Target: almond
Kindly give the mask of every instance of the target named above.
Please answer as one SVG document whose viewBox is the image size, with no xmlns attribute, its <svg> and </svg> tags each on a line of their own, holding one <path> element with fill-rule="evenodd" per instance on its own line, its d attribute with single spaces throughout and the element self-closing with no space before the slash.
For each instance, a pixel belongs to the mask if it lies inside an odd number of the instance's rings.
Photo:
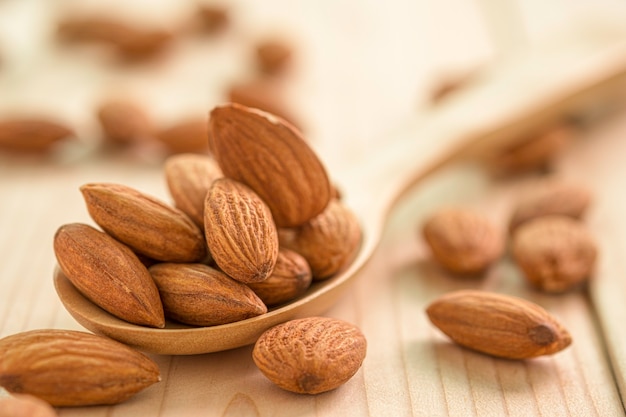
<svg viewBox="0 0 626 417">
<path fill-rule="evenodd" d="M 277 230 L 268 207 L 256 193 L 246 186 L 229 178 L 222 178 L 214 181 L 207 195 L 205 203 L 205 232 L 207 244 L 214 260 L 222 271 L 239 282 L 247 283 L 263 281 L 270 276 L 274 268 L 278 254 L 278 237 Z"/>
<path fill-rule="evenodd" d="M 4 396 L 0 395 L 0 417 L 57 417 L 58 415 L 50 405 L 44 401 L 34 396 L 27 394 L 15 394 Z"/>
<path fill-rule="evenodd" d="M 255 49 L 257 66 L 262 73 L 270 75 L 273 75 L 284 72 L 292 61 L 293 49 L 285 40 L 276 38 L 277 39 L 266 39 L 261 41 L 257 44 Z"/>
<path fill-rule="evenodd" d="M 22 119 L 9 119 L 0 121 L 0 150 L 24 152 L 44 152 L 50 150 L 57 143 L 74 135 L 73 130 L 59 123 L 43 119 L 27 118 Z"/>
<path fill-rule="evenodd" d="M 302 255 L 307 261 L 312 271 L 314 280 L 324 280 L 335 274 L 348 264 L 358 249 L 361 239 L 361 228 L 355 215 L 347 206 L 338 200 L 332 200 L 325 211 L 297 229 L 284 241 L 284 245 Z M 286 232 L 282 232 L 283 237 L 289 236 Z"/>
<path fill-rule="evenodd" d="M 568 217 L 562 216 L 544 216 L 525 223 L 518 227 L 513 235 L 512 250 L 514 258 L 530 284 L 540 290 L 552 293 L 559 293 L 568 291 L 579 287 L 587 281 L 592 273 L 597 256 L 597 246 L 591 235 L 584 225 Z"/>
<path fill-rule="evenodd" d="M 520 225 L 528 221 L 542 216 L 553 215 L 562 215 L 577 219 L 581 218 L 589 206 L 591 201 L 591 193 L 589 189 L 581 184 L 557 179 L 553 179 L 540 182 L 528 193 L 520 198 L 515 207 L 509 223 L 509 230 L 513 231 Z"/>
<path fill-rule="evenodd" d="M 196 15 L 204 31 L 211 34 L 223 31 L 225 29 L 229 26 L 230 19 L 227 7 L 214 4 L 198 4 Z"/>
<path fill-rule="evenodd" d="M 153 259 L 166 262 L 195 262 L 203 260 L 207 255 L 203 233 L 199 227 L 182 211 L 168 205 L 160 200 L 124 185 L 108 183 L 93 183 L 83 185 L 80 189 L 83 195 L 89 213 L 95 222 L 110 235 L 129 246 L 133 250 Z"/>
<path fill-rule="evenodd" d="M 93 302 L 116 317 L 132 323 L 160 328 L 164 327 L 164 313 L 157 288 L 146 268 L 130 249 L 106 234 L 84 224 L 75 223 L 61 226 L 54 235 L 54 251 L 60 267 L 64 274 L 80 292 Z"/>
<path fill-rule="evenodd" d="M 455 207 L 441 209 L 431 215 L 425 222 L 422 228 L 422 234 L 431 251 L 434 258 L 443 267 L 456 274 L 471 275 L 482 272 L 498 259 L 504 249 L 504 240 L 502 234 L 487 218 L 480 214 L 468 209 Z"/>
<path fill-rule="evenodd" d="M 209 189 L 214 180 L 223 176 L 222 172 L 214 159 L 210 155 L 190 154 L 177 154 L 167 158 L 164 166 L 167 185 L 176 207 L 188 215 L 192 221 L 202 228 L 204 227 L 204 202 Z"/>
<path fill-rule="evenodd" d="M 101 104 L 97 112 L 97 116 L 106 140 L 119 144 L 126 144 L 143 140 L 150 139 L 153 134 L 153 128 L 152 123 L 146 112 L 138 105 L 132 101 L 121 99 L 105 101 Z"/>
<path fill-rule="evenodd" d="M 306 260 L 299 254 L 291 250 L 283 248 L 279 248 L 277 260 L 272 275 L 264 281 L 247 284 L 259 297 L 265 304 L 270 306 L 280 304 L 292 300 L 306 291 L 310 286 L 312 279 L 312 275 L 311 270 Z"/>
<path fill-rule="evenodd" d="M 255 80 L 233 84 L 228 91 L 228 97 L 230 101 L 236 103 L 249 107 L 258 109 L 275 115 L 289 122 L 294 126 L 298 127 L 300 125 L 295 121 L 295 117 L 288 109 L 283 85 L 277 82 L 273 79 L 255 79 Z"/>
<path fill-rule="evenodd" d="M 350 323 L 337 319 L 321 317 L 311 317 L 286 322 L 269 329 L 260 336 L 253 349 L 253 360 L 262 373 L 271 381 L 283 389 L 296 393 L 317 394 L 335 389 L 349 380 L 359 369 L 366 355 L 366 339 L 358 327 Z"/>
<path fill-rule="evenodd" d="M 181 121 L 157 132 L 156 137 L 167 149 L 170 154 L 186 153 L 196 153 L 205 154 L 209 151 L 208 136 L 208 131 L 207 120 L 203 118 L 194 118 Z"/>
<path fill-rule="evenodd" d="M 456 343 L 467 348 L 490 355 L 511 359 L 524 359 L 544 355 L 554 354 L 570 345 L 571 338 L 568 332 L 552 315 L 535 303 L 516 297 L 476 290 L 460 290 L 443 295 L 430 304 L 426 311 L 431 322 Z"/>
<path fill-rule="evenodd" d="M 106 338 L 83 332 L 63 330 L 34 330 L 13 335 L 0 339 L 0 385 L 5 387 L 10 392 L 34 395 L 54 406 L 78 406 L 116 404 L 124 401 L 144 389 L 160 380 L 159 368 L 150 358 L 122 344 Z"/>
<path fill-rule="evenodd" d="M 317 156 L 294 127 L 287 122 L 269 113 L 232 103 L 215 108 L 210 114 L 209 131 L 212 151 L 225 176 L 232 178 L 245 184 L 253 190 L 267 203 L 278 226 L 287 227 L 301 225 L 322 212 L 330 200 L 331 194 L 331 186 L 324 167 Z"/>
<path fill-rule="evenodd" d="M 208 326 L 224 324 L 246 319 L 266 313 L 267 309 L 265 305 L 253 291 L 244 284 L 236 281 L 219 271 L 203 264 L 184 264 L 163 263 L 152 266 L 149 270 L 159 289 L 167 317 L 186 324 L 202 326 Z"/>
</svg>

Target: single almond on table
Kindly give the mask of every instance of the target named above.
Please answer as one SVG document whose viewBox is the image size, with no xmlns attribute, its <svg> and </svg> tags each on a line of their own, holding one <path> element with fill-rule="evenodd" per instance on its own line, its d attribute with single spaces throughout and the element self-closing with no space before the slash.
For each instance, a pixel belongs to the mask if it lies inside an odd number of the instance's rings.
<svg viewBox="0 0 626 417">
<path fill-rule="evenodd" d="M 281 388 L 295 393 L 316 394 L 332 390 L 347 382 L 359 369 L 366 355 L 366 339 L 358 327 L 350 323 L 337 319 L 321 317 L 311 317 L 286 322 L 269 329 L 260 336 L 253 349 L 253 360 L 262 373 L 271 381 Z"/>
<path fill-rule="evenodd" d="M 445 268 L 454 273 L 465 275 L 470 275 L 482 272 L 498 259 L 504 249 L 504 240 L 501 232 L 484 216 L 471 210 L 462 208 L 444 208 L 434 213 L 427 219 L 422 228 L 422 234 L 432 253 L 435 260 Z"/>
<path fill-rule="evenodd" d="M 53 243 L 55 255 L 64 274 L 80 292 L 94 303 L 118 318 L 136 324 L 160 328 L 164 327 L 164 314 L 158 290 L 146 268 L 130 249 L 110 236 L 86 224 L 75 223 L 61 226 L 56 232 Z"/>
<path fill-rule="evenodd" d="M 153 259 L 166 262 L 201 262 L 207 256 L 206 245 L 202 231 L 185 213 L 153 197 L 125 185 L 109 183 L 89 183 L 80 188 L 91 217 L 103 230 L 135 251 Z"/>
<path fill-rule="evenodd" d="M 221 170 L 214 159 L 210 155 L 192 154 L 179 154 L 170 156 L 166 159 L 164 168 L 167 185 L 176 207 L 185 213 L 200 227 L 204 228 L 204 205 L 207 194 L 214 180 L 223 176 Z"/>
<path fill-rule="evenodd" d="M 16 394 L 3 396 L 0 391 L 0 417 L 57 417 L 58 415 L 54 409 L 46 402 L 34 396 L 27 394 Z"/>
<path fill-rule="evenodd" d="M 249 283 L 248 285 L 266 305 L 271 306 L 283 303 L 292 300 L 306 291 L 309 287 L 312 281 L 312 275 L 311 270 L 305 258 L 294 251 L 284 248 L 279 248 L 277 260 L 272 275 L 264 281 L 253 283 Z"/>
<path fill-rule="evenodd" d="M 206 197 L 205 206 L 205 236 L 211 255 L 221 270 L 235 280 L 245 283 L 257 282 L 265 280 L 272 274 L 278 255 L 278 237 L 277 230 L 268 207 L 260 197 L 248 187 L 243 184 L 228 178 L 221 178 L 214 181 Z"/>
<path fill-rule="evenodd" d="M 49 150 L 57 143 L 74 135 L 73 130 L 59 123 L 43 119 L 29 118 L 21 119 L 8 119 L 0 121 L 0 150 L 23 152 L 45 152 Z"/>
<path fill-rule="evenodd" d="M 518 227 L 513 235 L 512 246 L 513 256 L 529 283 L 534 287 L 545 292 L 556 293 L 566 292 L 578 287 L 587 281 L 592 273 L 597 256 L 597 246 L 592 236 L 583 224 L 573 219 L 563 216 L 544 216 L 525 223 Z"/>
<path fill-rule="evenodd" d="M 494 356 L 511 359 L 523 359 L 556 353 L 570 345 L 571 337 L 565 328 L 547 311 L 535 303 L 516 297 L 476 290 L 461 290 L 442 295 L 429 305 L 426 310 L 428 316 L 432 323 L 455 342 L 464 347 Z"/>
<path fill-rule="evenodd" d="M 283 241 L 284 246 L 295 251 L 304 257 L 310 266 L 313 276 L 313 280 L 317 281 L 326 279 L 337 273 L 343 267 L 348 264 L 358 249 L 361 239 L 361 228 L 355 215 L 345 204 L 338 200 L 331 200 L 326 209 L 320 214 L 303 225 L 294 229 L 293 234 Z M 289 236 L 283 232 L 281 236 Z"/>
<path fill-rule="evenodd" d="M 326 208 L 331 197 L 331 186 L 325 169 L 317 156 L 294 127 L 287 122 L 269 113 L 232 103 L 217 107 L 211 113 L 209 123 L 209 133 L 210 147 L 225 176 L 232 178 L 245 184 L 257 193 L 270 208 L 276 224 L 281 227 L 291 227 L 301 225 L 319 214 Z"/>
<path fill-rule="evenodd" d="M 79 406 L 116 404 L 124 401 L 161 379 L 157 364 L 145 355 L 111 339 L 83 332 L 63 330 L 34 330 L 8 336 L 0 340 L 0 384 L 10 392 L 34 395 L 54 406 Z"/>
<path fill-rule="evenodd" d="M 568 181 L 555 179 L 551 179 L 539 183 L 525 195 L 521 196 L 514 209 L 509 224 L 509 230 L 514 231 L 517 227 L 523 223 L 541 216 L 554 215 L 562 215 L 577 219 L 581 218 L 591 203 L 591 193 L 588 188 L 580 184 Z"/>
<path fill-rule="evenodd" d="M 257 316 L 267 312 L 267 308 L 260 298 L 248 287 L 244 284 L 234 280 L 222 272 L 203 264 L 186 264 L 162 263 L 151 266 L 149 270 L 159 290 L 165 310 L 167 316 L 182 323 L 200 326 L 209 326 L 225 324 Z"/>
<path fill-rule="evenodd" d="M 156 134 L 157 140 L 165 146 L 168 152 L 172 154 L 185 153 L 196 153 L 205 154 L 209 151 L 207 119 L 203 118 L 191 118 L 179 122 L 160 130 Z"/>
<path fill-rule="evenodd" d="M 112 99 L 102 103 L 98 109 L 97 114 L 98 120 L 103 131 L 106 140 L 118 144 L 127 144 L 144 140 L 152 139 L 154 127 L 146 112 L 138 105 L 130 100 L 118 99 Z"/>
</svg>

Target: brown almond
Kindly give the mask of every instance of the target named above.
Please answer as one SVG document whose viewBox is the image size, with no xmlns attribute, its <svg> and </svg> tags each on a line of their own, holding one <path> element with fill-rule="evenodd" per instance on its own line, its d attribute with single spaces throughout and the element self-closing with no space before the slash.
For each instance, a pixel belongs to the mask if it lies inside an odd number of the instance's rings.
<svg viewBox="0 0 626 417">
<path fill-rule="evenodd" d="M 267 203 L 278 226 L 285 227 L 297 226 L 306 222 L 322 212 L 331 199 L 331 186 L 324 167 L 317 156 L 294 127 L 287 122 L 271 114 L 237 104 L 233 103 L 217 107 L 211 112 L 209 130 L 212 151 L 225 176 L 232 178 L 245 184 L 253 190 Z"/>
<path fill-rule="evenodd" d="M 229 10 L 226 6 L 213 4 L 199 4 L 197 7 L 196 17 L 198 18 L 202 30 L 208 33 L 213 34 L 220 32 L 227 28 L 230 22 Z"/>
<path fill-rule="evenodd" d="M 597 250 L 596 243 L 584 224 L 565 216 L 543 216 L 527 222 L 518 227 L 513 235 L 512 246 L 513 257 L 529 283 L 534 287 L 545 292 L 558 293 L 569 291 L 579 287 L 587 281 L 592 273 L 597 256 Z"/>
<path fill-rule="evenodd" d="M 175 154 L 182 153 L 196 153 L 205 154 L 209 151 L 207 119 L 201 118 L 194 118 L 181 121 L 161 130 L 156 134 L 156 138 L 165 145 L 169 153 Z"/>
<path fill-rule="evenodd" d="M 257 66 L 262 73 L 269 75 L 275 75 L 284 72 L 289 66 L 292 60 L 293 52 L 293 47 L 284 40 L 276 38 L 277 39 L 266 39 L 258 43 L 255 48 Z"/>
<path fill-rule="evenodd" d="M 467 348 L 490 355 L 511 359 L 523 359 L 553 354 L 569 346 L 571 342 L 570 334 L 551 314 L 535 303 L 516 297 L 476 290 L 460 290 L 443 295 L 430 304 L 426 311 L 431 322 L 456 343 Z"/>
<path fill-rule="evenodd" d="M 34 396 L 27 394 L 16 394 L 3 396 L 0 388 L 0 417 L 58 417 L 58 415 L 52 407 L 46 402 Z"/>
<path fill-rule="evenodd" d="M 509 223 L 509 230 L 513 231 L 520 225 L 530 220 L 540 217 L 550 215 L 562 215 L 577 219 L 581 218 L 591 203 L 591 193 L 589 189 L 581 184 L 557 179 L 553 179 L 538 183 L 532 190 L 520 198 L 515 207 Z"/>
<path fill-rule="evenodd" d="M 167 317 L 186 324 L 201 326 L 210 326 L 230 323 L 267 313 L 267 308 L 260 298 L 249 288 L 244 284 L 233 279 L 219 271 L 203 264 L 184 264 L 163 263 L 152 266 L 149 270 L 159 289 Z"/>
<path fill-rule="evenodd" d="M 167 185 L 176 207 L 188 215 L 195 224 L 202 228 L 204 227 L 204 202 L 209 189 L 214 180 L 223 176 L 221 170 L 214 159 L 210 155 L 190 154 L 177 154 L 167 158 L 165 162 L 164 167 Z"/>
<path fill-rule="evenodd" d="M 132 101 L 120 99 L 105 101 L 101 104 L 97 112 L 98 119 L 106 140 L 119 144 L 126 144 L 149 139 L 153 136 L 153 126 L 151 121 L 144 109 Z"/>
<path fill-rule="evenodd" d="M 75 223 L 61 226 L 54 235 L 54 251 L 60 267 L 64 274 L 83 295 L 102 308 L 120 319 L 137 324 L 160 328 L 164 327 L 164 313 L 157 288 L 146 268 L 131 250 L 105 233 L 101 232 L 86 224 Z"/>
<path fill-rule="evenodd" d="M 305 224 L 295 229 L 289 240 L 284 241 L 285 246 L 297 252 L 306 259 L 312 271 L 313 277 L 316 281 L 326 279 L 335 274 L 348 264 L 358 249 L 361 239 L 361 228 L 355 215 L 346 205 L 338 200 L 332 200 L 323 212 Z"/>
<path fill-rule="evenodd" d="M 271 276 L 263 281 L 255 283 L 249 283 L 248 285 L 259 297 L 266 305 L 271 306 L 283 303 L 292 300 L 298 296 L 303 294 L 310 286 L 312 279 L 312 272 L 305 258 L 294 251 L 284 248 L 279 248 L 278 256 L 274 270 Z"/>
<path fill-rule="evenodd" d="M 205 203 L 205 231 L 206 239 L 211 255 L 221 270 L 236 280 L 245 283 L 258 282 L 267 279 L 273 271 L 278 254 L 278 239 L 277 230 L 268 207 L 256 193 L 246 186 L 229 178 L 221 178 L 214 181 L 207 195 Z"/>
<path fill-rule="evenodd" d="M 295 393 L 316 394 L 335 389 L 349 380 L 359 369 L 366 355 L 366 339 L 358 327 L 350 323 L 337 319 L 321 317 L 311 317 L 286 322 L 269 329 L 260 336 L 253 349 L 253 360 L 262 373 L 271 381 L 281 388 Z"/>
<path fill-rule="evenodd" d="M 129 246 L 135 251 L 153 259 L 166 262 L 195 262 L 203 260 L 207 255 L 203 233 L 199 227 L 184 213 L 180 210 L 170 206 L 160 200 L 124 185 L 109 183 L 92 183 L 83 185 L 80 189 L 83 195 L 89 213 L 95 222 L 110 235 Z"/>
<path fill-rule="evenodd" d="M 443 208 L 431 215 L 425 222 L 422 228 L 422 234 L 431 251 L 434 258 L 443 267 L 456 274 L 471 275 L 482 272 L 498 259 L 504 249 L 504 240 L 501 232 L 484 216 L 474 211 L 463 208 Z"/>
<path fill-rule="evenodd" d="M 14 151 L 19 152 L 45 152 L 49 150 L 57 143 L 74 135 L 73 130 L 59 123 L 43 119 L 26 119 L 9 119 L 0 121 L 0 150 Z"/>
<path fill-rule="evenodd" d="M 5 387 L 10 392 L 34 395 L 54 406 L 79 406 L 116 404 L 124 401 L 161 379 L 157 364 L 145 355 L 111 339 L 83 332 L 64 330 L 34 330 L 13 335 L 0 339 L 0 385 Z"/>
</svg>

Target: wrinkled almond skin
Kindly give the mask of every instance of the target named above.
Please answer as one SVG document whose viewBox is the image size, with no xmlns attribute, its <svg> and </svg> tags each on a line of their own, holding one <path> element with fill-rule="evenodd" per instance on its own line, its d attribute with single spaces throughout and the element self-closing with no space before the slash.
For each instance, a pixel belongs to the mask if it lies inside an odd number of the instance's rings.
<svg viewBox="0 0 626 417">
<path fill-rule="evenodd" d="M 271 276 L 263 281 L 255 283 L 249 283 L 248 285 L 259 297 L 266 305 L 271 306 L 283 303 L 292 300 L 306 291 L 309 287 L 312 281 L 312 272 L 305 258 L 294 251 L 284 248 L 279 248 L 277 260 L 274 270 Z"/>
<path fill-rule="evenodd" d="M 513 231 L 522 224 L 530 220 L 540 217 L 550 215 L 562 215 L 577 219 L 581 218 L 584 214 L 589 206 L 592 198 L 591 191 L 586 187 L 577 183 L 554 179 L 537 184 L 528 194 L 521 197 L 515 207 L 509 223 L 509 230 Z"/>
<path fill-rule="evenodd" d="M 211 326 L 229 323 L 257 316 L 267 312 L 267 308 L 260 298 L 249 288 L 244 284 L 234 280 L 225 274 L 204 264 L 186 264 L 160 263 L 152 266 L 149 270 L 159 289 L 165 310 L 167 316 L 182 323 L 200 326 Z"/>
<path fill-rule="evenodd" d="M 312 317 L 302 319 L 292 320 L 269 329 L 260 336 L 253 349 L 253 359 L 256 365 L 267 378 L 281 388 L 292 392 L 306 394 L 317 394 L 335 389 L 349 380 L 359 369 L 366 355 L 367 343 L 365 337 L 358 327 L 350 323 L 337 319 L 321 317 Z"/>
<path fill-rule="evenodd" d="M 485 217 L 478 213 L 464 208 L 445 208 L 434 213 L 427 219 L 422 228 L 422 234 L 431 251 L 434 258 L 441 266 L 454 273 L 462 275 L 473 275 L 482 272 L 498 259 L 504 249 L 504 240 L 501 231 Z"/>
<path fill-rule="evenodd" d="M 108 235 L 86 224 L 75 223 L 61 226 L 55 234 L 53 244 L 56 257 L 60 267 L 64 274 L 83 295 L 102 308 L 118 318 L 136 324 L 160 328 L 164 327 L 164 313 L 157 288 L 146 268 L 134 253 L 127 247 Z"/>
<path fill-rule="evenodd" d="M 208 140 L 208 131 L 207 120 L 203 118 L 195 118 L 182 121 L 157 132 L 156 137 L 166 148 L 168 152 L 172 154 L 187 153 L 196 153 L 205 154 L 209 151 Z"/>
<path fill-rule="evenodd" d="M 205 236 L 211 254 L 218 267 L 232 278 L 243 283 L 259 282 L 265 280 L 272 274 L 278 255 L 278 237 L 277 230 L 268 207 L 255 192 L 246 186 L 229 178 L 221 178 L 214 181 L 207 195 L 205 203 Z"/>
<path fill-rule="evenodd" d="M 207 256 L 206 247 L 202 230 L 182 211 L 168 205 L 160 200 L 125 185 L 109 183 L 89 183 L 80 188 L 91 217 L 103 230 L 135 251 L 155 260 L 166 262 L 200 262 Z"/>
<path fill-rule="evenodd" d="M 45 152 L 52 148 L 55 144 L 74 135 L 73 130 L 59 123 L 42 119 L 14 119 L 0 121 L 0 150 L 5 150 L 19 152 Z"/>
<path fill-rule="evenodd" d="M 358 249 L 361 239 L 361 228 L 355 215 L 346 205 L 338 200 L 332 200 L 324 212 L 293 231 L 290 235 L 286 232 L 281 233 L 285 240 L 281 242 L 284 246 L 297 252 L 306 259 L 312 271 L 314 281 L 324 280 L 335 274 L 348 264 Z"/>
<path fill-rule="evenodd" d="M 517 228 L 513 236 L 512 245 L 513 257 L 529 283 L 537 289 L 551 293 L 562 293 L 579 287 L 588 280 L 593 271 L 597 255 L 597 246 L 590 233 L 582 223 L 565 216 L 544 216 L 525 223 Z"/>
<path fill-rule="evenodd" d="M 569 346 L 571 342 L 571 336 L 567 331 L 552 315 L 535 303 L 516 297 L 476 290 L 459 290 L 443 295 L 430 304 L 425 311 L 432 323 L 455 342 L 460 345 L 473 350 L 494 356 L 511 359 L 523 359 L 553 354 Z"/>
<path fill-rule="evenodd" d="M 58 415 L 50 405 L 44 401 L 34 396 L 27 394 L 15 394 L 4 396 L 0 395 L 0 417 L 57 417 Z"/>
<path fill-rule="evenodd" d="M 160 373 L 157 365 L 147 356 L 124 345 L 104 337 L 84 332 L 61 330 L 34 330 L 13 335 L 0 339 L 0 385 L 14 393 L 24 393 L 36 396 L 54 406 L 79 406 L 116 404 L 126 400 L 137 393 L 160 380 Z"/>
<path fill-rule="evenodd" d="M 200 228 L 204 228 L 204 202 L 209 189 L 214 180 L 223 176 L 221 170 L 214 159 L 210 155 L 190 154 L 179 154 L 170 156 L 166 159 L 164 167 L 167 185 L 176 207 L 188 215 Z"/>
<path fill-rule="evenodd" d="M 98 109 L 97 113 L 97 117 L 104 134 L 105 139 L 111 143 L 122 144 L 127 144 L 144 140 L 148 140 L 152 138 L 154 128 L 150 119 L 145 111 L 135 103 L 128 100 L 116 99 L 103 102 Z"/>
<path fill-rule="evenodd" d="M 270 208 L 277 225 L 281 227 L 291 227 L 301 225 L 322 212 L 329 203 L 331 196 L 331 186 L 324 166 L 296 129 L 286 121 L 266 112 L 232 103 L 214 108 L 210 114 L 209 129 L 210 147 L 225 176 L 232 178 L 247 185 L 259 195 Z"/>
</svg>

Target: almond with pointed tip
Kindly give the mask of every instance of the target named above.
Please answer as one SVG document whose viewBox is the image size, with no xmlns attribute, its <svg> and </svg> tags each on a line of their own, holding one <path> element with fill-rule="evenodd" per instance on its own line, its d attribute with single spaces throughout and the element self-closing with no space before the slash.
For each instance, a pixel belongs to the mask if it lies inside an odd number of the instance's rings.
<svg viewBox="0 0 626 417">
<path fill-rule="evenodd" d="M 214 180 L 223 176 L 222 172 L 216 162 L 211 156 L 191 153 L 179 154 L 168 157 L 165 162 L 165 173 L 167 185 L 176 207 L 185 213 L 200 227 L 204 228 L 204 205 L 206 196 L 210 187 Z"/>
<path fill-rule="evenodd" d="M 431 322 L 456 343 L 467 348 L 491 355 L 511 359 L 523 359 L 557 353 L 571 344 L 571 337 L 567 330 L 549 313 L 537 304 L 521 298 L 483 291 L 471 290 L 460 290 L 445 294 L 434 301 L 425 309 Z"/>
<path fill-rule="evenodd" d="M 81 293 L 97 305 L 120 319 L 136 324 L 160 328 L 164 327 L 164 314 L 158 290 L 146 268 L 138 258 L 128 247 L 106 234 L 86 224 L 74 223 L 61 226 L 54 235 L 54 251 L 60 267 L 64 274 Z"/>
<path fill-rule="evenodd" d="M 34 330 L 8 336 L 0 340 L 0 384 L 10 392 L 34 395 L 54 406 L 79 406 L 117 404 L 126 400 L 137 393 L 160 380 L 159 368 L 149 357 L 120 343 L 104 337 L 84 332 L 65 330 Z"/>
<path fill-rule="evenodd" d="M 286 121 L 269 113 L 234 103 L 213 108 L 210 116 L 209 129 L 210 147 L 225 176 L 244 183 L 257 193 L 270 208 L 276 224 L 281 227 L 289 227 L 301 225 L 322 212 L 329 203 L 331 196 L 331 186 L 325 169 L 315 153 L 304 140 L 298 130 Z"/>
<path fill-rule="evenodd" d="M 159 289 L 165 310 L 167 316 L 182 323 L 200 326 L 209 326 L 225 324 L 257 316 L 267 312 L 267 308 L 261 299 L 246 285 L 231 278 L 222 272 L 203 264 L 186 264 L 162 263 L 151 266 L 149 270 Z"/>
<path fill-rule="evenodd" d="M 205 203 L 205 236 L 212 257 L 221 270 L 234 279 L 243 283 L 258 282 L 267 279 L 273 271 L 278 254 L 278 237 L 277 230 L 268 207 L 256 193 L 243 184 L 228 178 L 221 178 L 214 181 L 207 195 Z"/>
<path fill-rule="evenodd" d="M 109 183 L 89 183 L 80 188 L 87 206 L 88 211 L 92 218 L 103 230 L 135 251 L 155 260 L 166 262 L 200 262 L 207 256 L 206 245 L 202 231 L 185 213 L 153 197 L 125 185 Z"/>
</svg>

